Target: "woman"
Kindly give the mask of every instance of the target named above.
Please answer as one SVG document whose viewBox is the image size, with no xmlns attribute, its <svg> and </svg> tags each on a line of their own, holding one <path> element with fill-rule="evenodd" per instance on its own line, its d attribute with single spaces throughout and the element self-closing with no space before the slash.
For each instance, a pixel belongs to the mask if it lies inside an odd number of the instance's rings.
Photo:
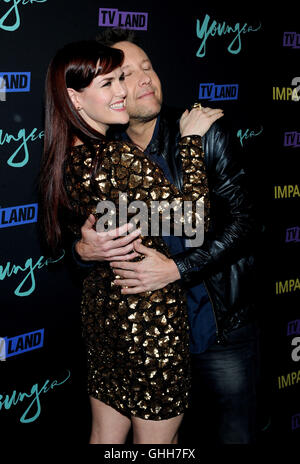
<svg viewBox="0 0 300 464">
<path fill-rule="evenodd" d="M 124 54 L 119 50 L 105 47 L 92 40 L 66 46 L 56 54 L 49 67 L 46 82 L 46 109 L 44 154 L 41 178 L 45 232 L 47 242 L 54 248 L 60 243 L 62 223 L 66 223 L 75 235 L 80 236 L 80 228 L 89 213 L 97 215 L 97 204 L 103 200 L 114 201 L 117 218 L 119 211 L 119 193 L 126 193 L 127 204 L 138 199 L 150 205 L 151 200 L 161 201 L 167 199 L 169 204 L 174 200 L 204 200 L 208 220 L 208 191 L 200 137 L 203 133 L 198 121 L 196 110 L 184 113 L 181 119 L 181 133 L 180 150 L 184 171 L 184 191 L 180 192 L 164 178 L 163 172 L 136 147 L 126 142 L 110 142 L 104 137 L 110 124 L 126 124 L 129 120 L 125 105 L 126 89 L 121 68 Z M 114 284 L 115 276 L 107 262 L 99 262 L 83 281 L 82 311 L 83 333 L 87 345 L 88 365 L 88 389 L 94 414 L 99 410 L 105 420 L 103 426 L 94 421 L 90 443 L 124 443 L 132 424 L 134 443 L 176 443 L 178 429 L 188 402 L 190 383 L 188 325 L 184 291 L 177 280 L 160 290 L 136 295 L 123 295 L 119 286 Z M 162 237 L 143 237 L 143 244 L 170 256 Z M 149 430 L 146 440 L 144 430 Z"/>
</svg>

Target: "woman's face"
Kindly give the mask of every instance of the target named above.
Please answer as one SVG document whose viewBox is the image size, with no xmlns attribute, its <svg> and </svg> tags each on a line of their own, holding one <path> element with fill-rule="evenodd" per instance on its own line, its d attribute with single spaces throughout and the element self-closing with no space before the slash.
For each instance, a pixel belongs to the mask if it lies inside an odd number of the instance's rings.
<svg viewBox="0 0 300 464">
<path fill-rule="evenodd" d="M 89 125 L 104 135 L 111 124 L 126 124 L 130 120 L 125 105 L 125 99 L 127 94 L 127 90 L 124 81 L 124 76 L 120 66 L 108 74 L 100 75 L 93 79 L 90 85 L 79 92 L 72 89 L 68 89 L 71 100 L 81 116 Z"/>
</svg>

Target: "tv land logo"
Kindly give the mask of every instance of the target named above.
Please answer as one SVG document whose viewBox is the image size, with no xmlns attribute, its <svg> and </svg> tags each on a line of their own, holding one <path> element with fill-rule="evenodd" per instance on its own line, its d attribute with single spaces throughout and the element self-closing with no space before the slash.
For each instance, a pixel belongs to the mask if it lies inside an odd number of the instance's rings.
<svg viewBox="0 0 300 464">
<path fill-rule="evenodd" d="M 19 355 L 29 351 L 35 350 L 43 347 L 44 339 L 44 329 L 39 330 L 23 334 L 13 337 L 9 338 L 5 337 L 0 339 L 0 360 L 4 362 L 7 358 Z"/>
<path fill-rule="evenodd" d="M 286 147 L 300 148 L 300 132 L 292 131 L 290 132 L 285 132 L 284 135 L 284 142 L 283 146 Z"/>
<path fill-rule="evenodd" d="M 118 9 L 100 8 L 99 11 L 99 21 L 98 25 L 104 27 L 115 27 L 124 29 L 139 30 L 147 30 L 148 24 L 148 13 L 142 12 L 129 12 L 119 11 Z"/>
<path fill-rule="evenodd" d="M 295 49 L 299 49 L 300 47 L 300 34 L 295 32 L 284 32 L 283 37 L 283 46 L 285 47 L 289 47 Z"/>
<path fill-rule="evenodd" d="M 32 223 L 37 222 L 38 208 L 38 203 L 34 203 L 30 204 L 5 208 L 0 208 L 0 228 L 4 228 Z"/>
<path fill-rule="evenodd" d="M 19 92 L 29 92 L 30 90 L 31 76 L 31 72 L 0 72 L 0 101 L 6 101 L 6 93 Z"/>
<path fill-rule="evenodd" d="M 300 227 L 296 227 L 298 226 L 286 229 L 286 236 L 285 241 L 286 243 L 295 242 L 299 242 L 300 240 Z"/>
<path fill-rule="evenodd" d="M 298 428 L 300 428 L 300 414 L 296 414 L 292 416 L 292 430 L 294 430 Z"/>
<path fill-rule="evenodd" d="M 201 83 L 199 87 L 199 99 L 207 99 L 211 101 L 237 100 L 238 98 L 239 84 L 223 84 L 205 83 Z"/>
<path fill-rule="evenodd" d="M 288 322 L 287 327 L 287 336 L 296 335 L 300 335 L 300 319 L 296 320 L 295 320 Z"/>
</svg>

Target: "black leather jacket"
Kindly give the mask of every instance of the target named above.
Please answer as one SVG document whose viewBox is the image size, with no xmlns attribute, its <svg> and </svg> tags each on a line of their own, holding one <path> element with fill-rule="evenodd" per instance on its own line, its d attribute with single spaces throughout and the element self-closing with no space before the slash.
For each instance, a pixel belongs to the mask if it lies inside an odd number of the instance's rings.
<svg viewBox="0 0 300 464">
<path fill-rule="evenodd" d="M 254 208 L 249 198 L 246 175 L 231 147 L 229 131 L 225 131 L 221 126 L 225 125 L 221 121 L 213 124 L 209 130 L 202 138 L 209 184 L 211 208 L 211 223 L 209 232 L 205 234 L 203 246 L 199 247 L 194 247 L 173 257 L 179 269 L 182 281 L 187 285 L 203 282 L 209 295 L 215 315 L 217 328 L 217 339 L 220 344 L 226 341 L 226 333 L 253 321 L 255 304 L 254 297 L 256 287 L 255 278 L 255 262 L 252 249 L 260 231 L 255 217 Z M 180 137 L 178 120 L 182 112 L 174 110 L 163 108 L 161 113 L 158 136 L 148 148 L 152 152 L 161 154 L 167 161 L 171 169 L 176 186 L 180 189 L 182 185 L 182 174 L 179 153 L 175 146 Z"/>
</svg>

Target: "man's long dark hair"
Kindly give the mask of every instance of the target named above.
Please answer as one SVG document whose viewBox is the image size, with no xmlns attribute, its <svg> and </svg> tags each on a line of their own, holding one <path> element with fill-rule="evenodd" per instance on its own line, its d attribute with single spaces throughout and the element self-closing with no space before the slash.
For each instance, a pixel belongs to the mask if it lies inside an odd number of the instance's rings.
<svg viewBox="0 0 300 464">
<path fill-rule="evenodd" d="M 103 136 L 84 121 L 75 108 L 69 96 L 67 88 L 71 88 L 79 92 L 89 86 L 94 78 L 101 74 L 107 74 L 123 63 L 124 56 L 122 51 L 105 46 L 94 40 L 71 43 L 59 50 L 51 62 L 47 71 L 45 93 L 45 131 L 44 148 L 39 182 L 41 218 L 42 222 L 41 228 L 45 241 L 51 250 L 55 251 L 61 242 L 61 227 L 59 219 L 59 213 L 61 209 L 70 207 L 63 180 L 63 170 L 68 151 L 77 137 L 84 142 L 91 139 L 101 139 Z"/>
</svg>

